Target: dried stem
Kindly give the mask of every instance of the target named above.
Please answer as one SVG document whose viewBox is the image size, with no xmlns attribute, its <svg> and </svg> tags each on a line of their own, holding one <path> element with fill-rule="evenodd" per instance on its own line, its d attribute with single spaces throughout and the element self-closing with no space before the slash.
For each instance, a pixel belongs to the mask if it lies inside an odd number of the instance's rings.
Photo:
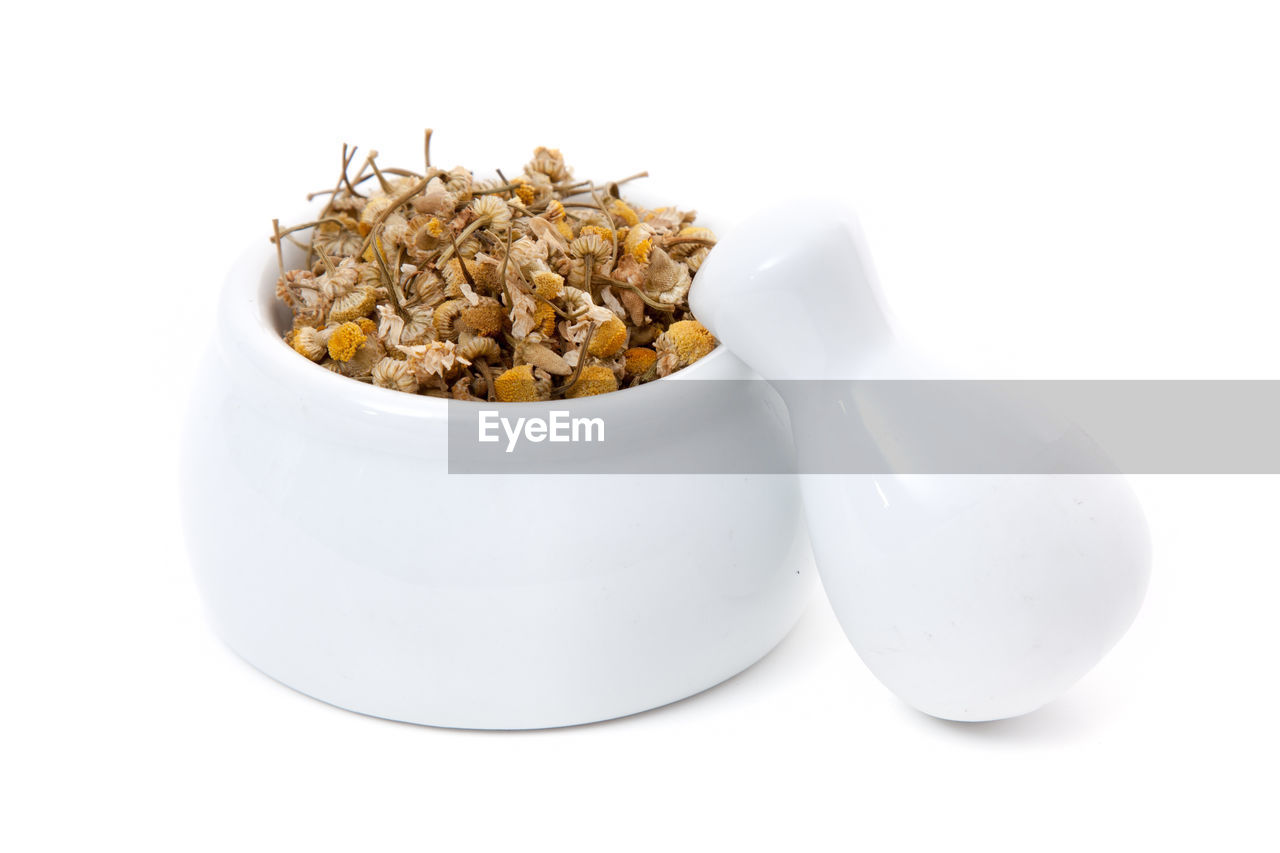
<svg viewBox="0 0 1280 853">
<path fill-rule="evenodd" d="M 588 355 L 588 348 L 594 334 L 597 323 L 593 320 L 589 324 L 583 341 L 578 351 L 578 359 L 573 373 L 567 383 L 557 389 L 553 389 L 553 395 L 563 396 L 568 391 L 577 383 L 580 377 Z"/>
<path fill-rule="evenodd" d="M 376 216 L 369 233 L 365 238 L 358 256 L 363 256 L 364 251 L 371 245 L 375 235 L 388 216 L 425 187 L 428 182 L 425 178 L 393 199 L 391 204 Z"/>
<path fill-rule="evenodd" d="M 647 293 L 640 288 L 629 283 L 598 275 L 593 281 L 600 284 L 621 288 L 636 293 L 645 304 L 657 310 L 668 312 L 673 312 L 677 306 L 665 304 L 652 299 Z"/>
<path fill-rule="evenodd" d="M 599 209 L 606 217 L 610 225 L 611 239 L 611 251 L 610 264 L 611 268 L 616 262 L 617 258 L 617 230 L 616 221 L 612 215 L 606 208 L 593 187 L 592 192 L 592 197 Z"/>
<path fill-rule="evenodd" d="M 612 182 L 614 185 L 621 185 L 642 178 L 649 177 L 649 173 L 646 171 L 642 171 Z"/>
<path fill-rule="evenodd" d="M 562 318 L 572 321 L 581 315 L 575 315 L 568 312 L 558 306 L 552 301 L 541 296 L 531 289 L 530 294 L 536 301 L 550 305 L 555 313 Z"/>
<path fill-rule="evenodd" d="M 390 194 L 393 188 L 383 175 L 376 162 L 377 151 L 369 153 L 368 162 L 379 182 L 384 193 Z"/>
<path fill-rule="evenodd" d="M 379 247 L 375 242 L 373 253 L 381 275 L 386 283 L 390 299 L 396 312 L 407 321 L 409 319 L 404 310 L 396 286 L 387 267 L 386 262 Z"/>
<path fill-rule="evenodd" d="M 567 192 L 559 190 L 561 198 L 577 195 L 592 191 L 597 187 L 592 181 L 583 181 L 565 188 L 570 189 L 574 187 L 588 187 L 585 189 L 581 189 L 571 192 Z M 643 171 L 609 183 L 616 185 L 621 185 L 631 181 L 649 176 L 647 171 Z"/>
<path fill-rule="evenodd" d="M 474 363 L 477 368 L 481 373 L 485 380 L 487 392 L 487 399 L 490 401 L 496 401 L 496 391 L 492 374 L 490 367 L 483 358 Z"/>
<path fill-rule="evenodd" d="M 430 145 L 433 131 L 430 127 L 424 130 L 424 174 L 430 174 L 431 170 Z"/>
<path fill-rule="evenodd" d="M 272 219 L 274 238 L 273 242 L 275 243 L 281 283 L 282 287 L 286 282 L 285 274 L 286 274 L 283 257 L 281 238 L 281 232 L 278 219 Z"/>
<path fill-rule="evenodd" d="M 337 271 L 322 248 L 317 247 L 315 251 L 325 268 L 328 274 L 332 275 Z"/>
<path fill-rule="evenodd" d="M 508 228 L 506 244 L 499 280 L 504 292 L 507 296 L 509 302 L 514 306 L 514 302 L 507 291 L 507 279 L 506 277 L 510 252 L 512 236 L 514 228 Z"/>
<path fill-rule="evenodd" d="M 348 154 L 348 145 L 344 143 L 343 149 L 341 173 L 320 215 L 325 218 L 331 212 L 334 200 L 345 181 L 349 188 L 351 184 L 347 178 L 347 170 L 351 161 L 355 157 L 356 147 L 352 147 Z M 314 252 L 315 240 L 315 233 L 313 232 L 307 247 L 305 260 L 306 265 L 309 269 L 311 265 L 311 257 Z"/>
<path fill-rule="evenodd" d="M 473 192 L 473 195 L 480 196 L 478 195 L 496 194 L 508 192 L 520 185 L 516 183 L 503 183 L 505 184 L 493 188 Z"/>
<path fill-rule="evenodd" d="M 347 153 L 347 144 L 343 143 L 343 161 L 341 177 L 350 195 L 357 196 L 358 194 L 352 185 L 347 174 L 347 170 L 351 160 L 354 156 L 356 148 L 352 147 L 350 157 Z"/>
<path fill-rule="evenodd" d="M 316 191 L 308 194 L 306 199 L 309 201 L 316 197 L 323 195 L 335 195 L 342 187 L 341 183 L 333 189 Z M 350 183 L 357 187 L 368 181 L 376 177 L 371 173 L 367 175 L 360 175 Z M 364 198 L 364 196 L 357 193 L 358 197 Z"/>
<path fill-rule="evenodd" d="M 338 179 L 333 189 L 330 193 L 330 197 L 321 215 L 326 217 L 331 210 L 333 201 L 339 191 L 345 183 L 350 184 L 347 180 L 347 169 L 356 152 L 353 147 L 349 154 L 347 146 L 344 142 L 342 160 L 342 169 Z"/>
<path fill-rule="evenodd" d="M 342 220 L 331 217 L 327 217 L 321 219 L 293 226 L 279 231 L 273 242 L 277 241 L 279 237 L 327 223 L 331 223 L 342 224 Z"/>
<path fill-rule="evenodd" d="M 465 280 L 471 288 L 475 289 L 475 282 L 467 267 L 465 260 L 461 255 L 456 238 L 451 229 L 449 231 L 454 253 L 456 255 Z"/>
<path fill-rule="evenodd" d="M 472 233 L 481 228 L 489 226 L 492 222 L 492 217 L 482 215 L 478 217 L 465 227 L 463 231 L 458 235 L 455 245 L 452 249 L 447 248 L 441 253 L 441 257 L 436 263 L 436 268 L 442 270 L 454 251 L 457 251 L 456 246 L 457 244 L 465 241 Z"/>
</svg>

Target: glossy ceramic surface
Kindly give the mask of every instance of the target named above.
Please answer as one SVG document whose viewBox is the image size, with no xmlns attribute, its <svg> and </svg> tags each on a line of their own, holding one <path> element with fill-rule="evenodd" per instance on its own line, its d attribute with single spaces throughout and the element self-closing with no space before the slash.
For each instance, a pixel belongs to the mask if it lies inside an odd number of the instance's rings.
<svg viewBox="0 0 1280 853">
<path fill-rule="evenodd" d="M 217 336 L 193 395 L 184 455 L 184 512 L 192 562 L 211 618 L 224 640 L 254 666 L 291 687 L 340 707 L 391 719 L 453 727 L 509 729 L 563 726 L 635 713 L 695 694 L 743 670 L 774 647 L 798 620 L 809 590 L 811 560 L 795 478 L 768 476 L 450 476 L 446 470 L 446 402 L 368 386 L 330 373 L 295 354 L 279 338 L 288 320 L 274 302 L 275 259 L 266 241 L 237 264 L 226 283 Z M 670 412 L 662 381 L 599 398 L 611 418 L 645 419 L 673 441 L 723 444 L 734 432 L 718 394 L 735 394 L 735 383 L 714 383 L 704 406 L 692 411 Z M 754 375 L 732 354 L 722 348 L 683 372 L 683 378 L 733 379 Z M 781 401 L 771 394 L 755 416 L 786 422 Z M 783 428 L 771 452 L 790 454 L 791 438 Z"/>
<path fill-rule="evenodd" d="M 1058 696 L 1089 670 L 1124 633 L 1138 612 L 1147 584 L 1151 551 L 1145 518 L 1126 481 L 1120 476 L 890 475 L 813 474 L 802 477 L 807 515 L 820 575 L 845 633 L 876 676 L 905 701 L 928 714 L 955 720 L 991 720 L 1029 712 Z M 690 302 L 695 313 L 737 355 L 781 390 L 788 403 L 803 471 L 820 470 L 807 462 L 832 451 L 836 442 L 858 442 L 904 464 L 912 459 L 911 436 L 921 429 L 950 430 L 958 439 L 999 437 L 1024 449 L 1029 460 L 1059 462 L 1065 470 L 1106 470 L 1108 461 L 1088 441 L 1072 441 L 1072 424 L 1037 411 L 1017 399 L 973 400 L 946 423 L 920 423 L 909 409 L 886 407 L 862 384 L 781 381 L 938 378 L 899 342 L 875 278 L 858 225 L 848 210 L 815 200 L 768 212 L 727 234 L 702 266 Z M 791 344 L 785 352 L 774 345 L 779 336 Z"/>
</svg>

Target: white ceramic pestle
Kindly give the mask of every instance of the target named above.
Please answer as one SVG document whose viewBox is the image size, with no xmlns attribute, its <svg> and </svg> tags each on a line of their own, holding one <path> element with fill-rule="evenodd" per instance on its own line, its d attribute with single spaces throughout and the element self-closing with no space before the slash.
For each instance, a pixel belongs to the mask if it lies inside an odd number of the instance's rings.
<svg viewBox="0 0 1280 853">
<path fill-rule="evenodd" d="M 939 428 L 973 440 L 995 435 L 1032 469 L 1102 471 L 1109 467 L 1098 449 L 1068 423 L 1016 399 L 966 399 L 947 424 L 927 423 L 930 403 L 909 404 L 905 394 L 878 394 L 874 384 L 787 381 L 937 378 L 895 336 L 855 217 L 836 204 L 809 200 L 771 209 L 725 235 L 700 268 L 690 298 L 693 313 L 735 354 L 778 388 L 790 410 L 802 475 L 805 507 L 820 575 L 842 627 L 860 656 L 886 686 L 913 707 L 940 718 L 970 721 L 999 719 L 1030 712 L 1060 695 L 1097 663 L 1133 622 L 1145 592 L 1151 555 L 1145 518 L 1125 479 L 1113 475 L 899 473 L 920 470 L 912 442 Z M 885 463 L 887 474 L 822 473 L 822 460 L 849 443 L 864 445 Z"/>
</svg>

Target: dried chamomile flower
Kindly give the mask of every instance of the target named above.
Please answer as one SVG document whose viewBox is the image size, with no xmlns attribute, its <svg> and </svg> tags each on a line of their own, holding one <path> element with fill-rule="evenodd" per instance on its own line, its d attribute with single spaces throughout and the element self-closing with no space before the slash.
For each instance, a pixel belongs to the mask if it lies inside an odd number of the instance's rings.
<svg viewBox="0 0 1280 853">
<path fill-rule="evenodd" d="M 445 283 L 442 276 L 433 267 L 427 267 L 416 272 L 409 278 L 405 287 L 405 292 L 413 302 L 421 303 L 429 307 L 433 307 L 446 300 Z"/>
<path fill-rule="evenodd" d="M 553 306 L 546 302 L 541 302 L 536 305 L 534 316 L 534 331 L 546 337 L 552 337 L 555 332 L 557 315 Z"/>
<path fill-rule="evenodd" d="M 308 326 L 304 326 L 291 331 L 288 342 L 294 350 L 311 360 L 317 362 L 321 361 L 327 353 L 328 340 L 336 329 L 325 329 L 321 330 Z"/>
<path fill-rule="evenodd" d="M 628 226 L 634 226 L 638 224 L 639 218 L 635 210 L 623 200 L 618 198 L 610 199 L 608 207 L 610 213 Z"/>
<path fill-rule="evenodd" d="M 331 301 L 339 298 L 351 292 L 362 281 L 361 270 L 354 258 L 343 258 L 336 268 L 321 275 L 316 280 L 316 286 L 324 297 Z"/>
<path fill-rule="evenodd" d="M 457 166 L 442 175 L 446 189 L 457 197 L 458 203 L 464 204 L 471 200 L 474 180 L 471 172 L 463 167 Z"/>
<path fill-rule="evenodd" d="M 533 367 L 527 363 L 509 369 L 494 379 L 495 394 L 500 402 L 518 402 L 533 401 L 541 399 L 537 382 L 533 373 Z"/>
<path fill-rule="evenodd" d="M 474 199 L 464 213 L 471 219 L 457 236 L 455 242 L 461 243 L 479 229 L 484 228 L 500 229 L 510 224 L 512 216 L 510 207 L 506 201 L 496 195 L 483 195 Z M 437 268 L 443 268 L 454 251 L 452 244 L 441 252 L 441 258 L 437 263 Z"/>
<path fill-rule="evenodd" d="M 490 337 L 485 337 L 466 330 L 460 336 L 457 351 L 458 355 L 473 363 L 481 360 L 494 362 L 501 361 L 501 348 L 497 341 Z"/>
<path fill-rule="evenodd" d="M 601 365 L 590 365 L 583 368 L 576 383 L 564 394 L 566 398 L 577 398 L 601 394 L 617 390 L 619 386 L 614 372 L 608 367 Z"/>
<path fill-rule="evenodd" d="M 684 261 L 692 272 L 697 272 L 702 262 L 716 242 L 716 237 L 709 228 L 690 226 L 681 229 L 671 243 L 670 254 L 673 259 Z"/>
<path fill-rule="evenodd" d="M 521 203 L 527 207 L 533 204 L 537 191 L 532 184 L 527 181 L 520 179 L 516 179 L 514 191 Z"/>
<path fill-rule="evenodd" d="M 566 210 L 562 201 L 558 199 L 554 199 L 549 202 L 543 215 L 547 221 L 554 223 L 563 220 L 566 215 Z"/>
<path fill-rule="evenodd" d="M 514 189 L 515 194 L 523 206 L 530 209 L 543 207 L 553 198 L 554 190 L 551 179 L 543 173 L 535 172 L 527 177 L 517 177 L 513 179 Z"/>
<path fill-rule="evenodd" d="M 632 328 L 630 344 L 637 347 L 650 345 L 665 331 L 664 327 L 658 322 L 651 322 L 646 325 Z"/>
<path fill-rule="evenodd" d="M 645 212 L 647 213 L 642 220 L 658 233 L 663 234 L 678 231 L 685 223 L 685 214 L 671 207 L 664 207 Z"/>
<path fill-rule="evenodd" d="M 613 223 L 609 216 L 604 212 L 594 207 L 589 208 L 576 208 L 572 215 L 579 223 L 579 235 L 582 227 L 592 226 L 607 229 L 612 229 Z"/>
<path fill-rule="evenodd" d="M 340 323 L 365 317 L 374 310 L 378 298 L 377 289 L 368 285 L 362 285 L 335 300 L 330 309 L 328 318 L 330 323 Z"/>
<path fill-rule="evenodd" d="M 294 314 L 293 328 L 305 326 L 322 327 L 329 308 L 329 300 L 320 293 L 314 274 L 306 270 L 288 271 L 283 278 L 277 280 L 277 297 L 292 309 Z"/>
<path fill-rule="evenodd" d="M 602 239 L 598 233 L 589 233 L 573 240 L 569 247 L 569 256 L 577 260 L 570 268 L 569 283 L 585 289 L 588 277 L 594 278 L 595 273 L 603 274 L 612 256 L 612 244 Z"/>
<path fill-rule="evenodd" d="M 451 299 L 438 306 L 433 313 L 432 322 L 437 340 L 456 341 L 459 331 L 456 324 L 462 313 L 470 305 L 467 299 Z"/>
<path fill-rule="evenodd" d="M 607 308 L 595 305 L 589 293 L 574 287 L 566 287 L 563 300 L 573 320 L 562 321 L 559 326 L 562 337 L 569 343 L 578 344 L 585 338 L 586 332 L 592 323 L 600 325 L 617 316 Z"/>
<path fill-rule="evenodd" d="M 564 223 L 554 223 L 542 217 L 532 217 L 527 220 L 526 224 L 530 231 L 539 243 L 543 244 L 546 252 L 554 251 L 562 253 L 567 251 L 568 240 L 572 237 L 571 229 L 567 238 L 556 226 Z"/>
<path fill-rule="evenodd" d="M 339 215 L 316 226 L 313 237 L 314 248 L 328 257 L 353 256 L 362 250 L 363 236 L 360 232 L 360 224 L 348 215 Z"/>
<path fill-rule="evenodd" d="M 318 288 L 315 282 L 315 276 L 310 270 L 292 270 L 277 278 L 276 297 L 292 308 L 298 304 L 302 293 L 308 291 L 313 295 L 318 295 Z"/>
<path fill-rule="evenodd" d="M 378 316 L 377 336 L 384 346 L 390 350 L 407 341 L 402 340 L 403 331 L 405 327 L 405 320 L 392 305 L 384 303 L 377 305 L 375 309 Z"/>
<path fill-rule="evenodd" d="M 368 234 L 372 229 L 373 224 L 384 212 L 390 208 L 394 200 L 391 196 L 379 193 L 369 198 L 361 213 L 358 229 L 362 237 Z"/>
<path fill-rule="evenodd" d="M 613 229 L 597 225 L 588 224 L 583 226 L 580 230 L 579 235 L 579 239 L 593 234 L 599 236 L 601 240 L 606 246 L 610 246 L 617 237 Z"/>
<path fill-rule="evenodd" d="M 400 345 L 410 345 L 425 342 L 435 334 L 431 322 L 431 308 L 416 306 L 405 311 L 408 320 L 390 304 L 382 303 L 375 308 L 378 318 L 376 336 L 388 353 L 389 357 L 399 359 L 404 357 L 399 349 Z"/>
<path fill-rule="evenodd" d="M 438 176 L 432 178 L 428 183 L 423 193 L 413 199 L 412 206 L 417 213 L 435 216 L 451 216 L 459 200 L 458 195 L 451 191 L 446 182 Z M 467 178 L 469 188 L 469 174 Z"/>
<path fill-rule="evenodd" d="M 518 339 L 525 338 L 539 326 L 538 303 L 529 295 L 517 288 L 509 290 L 512 306 L 510 311 L 511 329 L 512 335 Z"/>
<path fill-rule="evenodd" d="M 473 183 L 473 193 L 478 196 L 491 194 L 497 195 L 509 192 L 510 190 L 508 183 L 496 178 L 488 179 L 476 179 Z"/>
<path fill-rule="evenodd" d="M 364 207 L 367 200 L 360 196 L 352 195 L 344 191 L 333 199 L 330 206 L 332 210 L 340 213 L 353 214 L 358 218 Z"/>
<path fill-rule="evenodd" d="M 389 357 L 383 357 L 374 367 L 372 371 L 372 382 L 379 387 L 387 388 L 409 393 L 417 393 L 419 385 L 417 378 L 407 362 L 402 360 L 398 361 Z"/>
<path fill-rule="evenodd" d="M 475 284 L 475 292 L 490 296 L 500 294 L 505 287 L 501 279 L 501 262 L 494 258 L 482 252 L 475 256 L 474 263 L 470 268 Z M 514 271 L 508 271 L 509 280 Z"/>
<path fill-rule="evenodd" d="M 450 390 L 450 394 L 451 398 L 456 400 L 479 401 L 483 400 L 471 392 L 471 386 L 474 378 L 469 375 L 465 375 L 454 382 Z"/>
<path fill-rule="evenodd" d="M 339 360 L 340 365 L 339 370 L 342 374 L 353 378 L 366 379 L 370 378 L 373 367 L 387 355 L 385 349 L 376 336 L 369 336 L 366 332 L 366 339 L 363 345 L 358 347 L 350 359 L 343 361 Z M 364 330 L 363 325 L 357 323 Z"/>
<path fill-rule="evenodd" d="M 548 247 L 546 243 L 531 239 L 525 235 L 511 244 L 509 252 L 509 263 L 518 265 L 525 273 L 530 274 L 536 271 L 542 271 L 547 269 L 547 257 Z"/>
<path fill-rule="evenodd" d="M 451 298 L 465 298 L 469 304 L 478 304 L 480 297 L 475 291 L 472 284 L 478 271 L 478 265 L 473 261 L 455 257 L 449 260 L 441 271 L 445 284 L 445 294 Z"/>
<path fill-rule="evenodd" d="M 632 287 L 643 287 L 647 274 L 647 263 L 639 261 L 632 255 L 623 253 L 609 277 L 617 281 L 628 284 Z M 645 246 L 645 254 L 647 258 L 648 247 Z M 637 296 L 636 301 L 641 301 Z"/>
<path fill-rule="evenodd" d="M 502 225 L 511 221 L 511 210 L 507 202 L 497 195 L 486 195 L 475 199 L 470 205 L 475 214 L 477 220 L 485 220 L 486 225 Z"/>
<path fill-rule="evenodd" d="M 381 232 L 378 239 L 381 245 L 384 255 L 398 246 L 403 245 L 408 233 L 408 220 L 398 211 L 387 216 L 383 223 Z"/>
<path fill-rule="evenodd" d="M 588 232 L 573 241 L 569 247 L 569 253 L 572 257 L 582 259 L 590 258 L 601 264 L 608 261 L 611 253 L 611 245 L 597 233 Z"/>
<path fill-rule="evenodd" d="M 486 298 L 481 303 L 463 310 L 460 316 L 460 320 L 463 325 L 477 334 L 488 337 L 495 337 L 501 333 L 507 318 L 505 309 L 495 300 Z"/>
<path fill-rule="evenodd" d="M 428 306 L 418 305 L 403 310 L 406 317 L 400 343 L 411 344 L 421 343 L 430 339 L 435 335 L 434 318 L 434 311 Z"/>
<path fill-rule="evenodd" d="M 639 377 L 645 375 L 656 363 L 658 357 L 656 352 L 652 349 L 641 347 L 632 347 L 624 352 L 624 366 L 625 374 L 629 377 Z"/>
<path fill-rule="evenodd" d="M 311 360 L 319 362 L 327 355 L 337 361 L 348 361 L 365 342 L 367 337 L 359 324 L 352 322 L 346 322 L 319 330 L 309 326 L 303 326 L 291 331 L 288 341 L 293 349 Z"/>
<path fill-rule="evenodd" d="M 408 255 L 416 261 L 426 261 L 435 253 L 451 242 L 452 235 L 446 224 L 440 217 L 433 215 L 418 215 L 406 222 L 404 242 Z"/>
<path fill-rule="evenodd" d="M 615 355 L 622 350 L 626 342 L 628 333 L 626 326 L 616 315 L 612 315 L 596 329 L 587 348 L 591 355 L 604 358 Z"/>
<path fill-rule="evenodd" d="M 359 325 L 353 322 L 343 322 L 334 329 L 328 339 L 327 348 L 330 357 L 339 362 L 346 362 L 353 358 L 361 347 L 366 342 L 367 337 Z"/>
<path fill-rule="evenodd" d="M 612 311 L 620 318 L 627 319 L 629 315 L 626 307 L 619 299 L 615 293 L 612 286 L 605 286 L 600 289 L 600 295 L 603 305 Z"/>
<path fill-rule="evenodd" d="M 553 300 L 559 298 L 564 295 L 564 278 L 553 271 L 543 271 L 535 274 L 532 278 L 532 285 L 535 293 L 544 300 Z"/>
<path fill-rule="evenodd" d="M 532 159 L 523 169 L 529 176 L 541 174 L 554 183 L 560 183 L 571 179 L 573 172 L 566 166 L 562 153 L 557 149 L 550 149 L 543 147 L 537 147 Z"/>
<path fill-rule="evenodd" d="M 406 357 L 406 363 L 421 383 L 435 377 L 447 378 L 458 368 L 469 365 L 470 361 L 457 353 L 455 344 L 451 341 L 434 341 L 426 344 L 399 347 Z"/>
<path fill-rule="evenodd" d="M 684 320 L 672 324 L 657 339 L 655 346 L 658 357 L 657 362 L 657 371 L 659 376 L 665 376 L 696 361 L 711 352 L 718 343 L 708 329 L 696 320 Z"/>
<path fill-rule="evenodd" d="M 651 227 L 646 224 L 640 224 L 629 229 L 623 244 L 623 248 L 626 254 L 632 257 L 641 264 L 647 264 L 649 261 L 655 233 Z"/>
<path fill-rule="evenodd" d="M 687 267 L 682 263 L 672 260 L 664 250 L 655 247 L 652 251 L 644 288 L 648 293 L 656 295 L 658 301 L 666 305 L 678 305 L 685 302 L 692 280 Z"/>
</svg>

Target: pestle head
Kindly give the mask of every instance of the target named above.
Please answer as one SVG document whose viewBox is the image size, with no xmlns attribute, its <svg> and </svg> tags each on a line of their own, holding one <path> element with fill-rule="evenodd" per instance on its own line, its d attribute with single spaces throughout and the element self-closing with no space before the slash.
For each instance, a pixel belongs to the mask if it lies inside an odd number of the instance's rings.
<svg viewBox="0 0 1280 853">
<path fill-rule="evenodd" d="M 852 378 L 860 367 L 891 341 L 890 321 L 855 214 L 833 201 L 816 199 L 782 202 L 754 215 L 721 239 L 700 268 L 689 298 L 692 312 L 731 350 L 765 379 Z"/>
</svg>

